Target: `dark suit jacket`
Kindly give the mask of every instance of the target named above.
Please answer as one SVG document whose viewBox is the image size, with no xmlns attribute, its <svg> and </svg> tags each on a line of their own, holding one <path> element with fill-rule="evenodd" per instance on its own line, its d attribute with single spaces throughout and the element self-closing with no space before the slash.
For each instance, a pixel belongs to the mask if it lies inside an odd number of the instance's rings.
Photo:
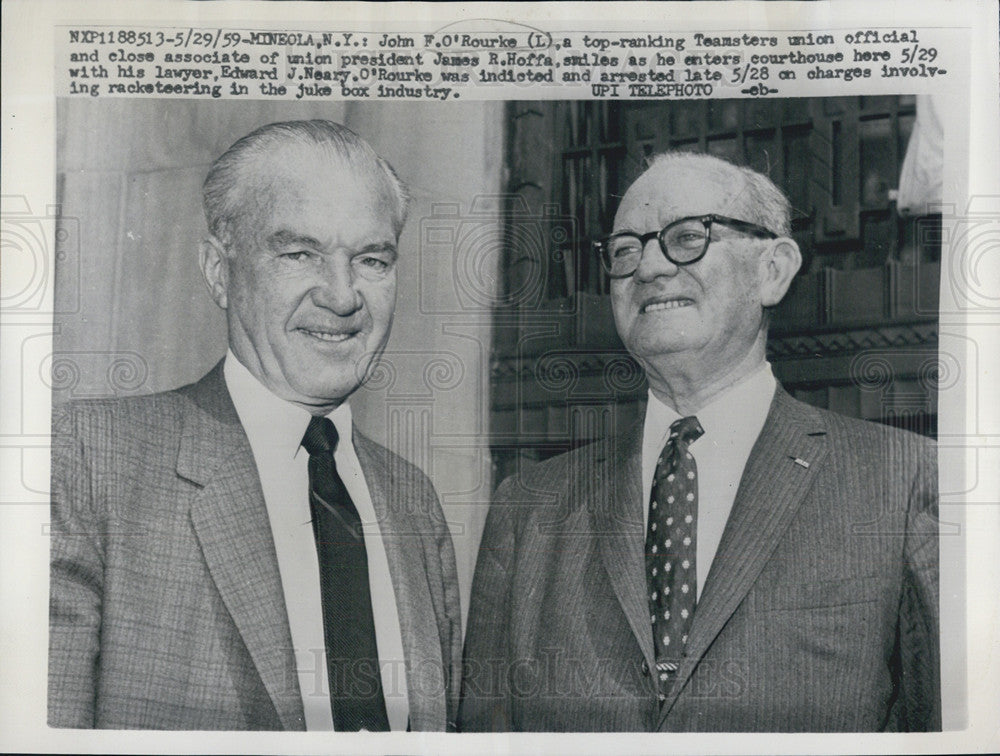
<svg viewBox="0 0 1000 756">
<path fill-rule="evenodd" d="M 467 637 L 460 729 L 464 731 L 859 731 L 940 729 L 939 683 L 936 459 L 933 444 L 915 435 L 821 411 L 794 400 L 779 388 L 745 469 L 727 525 L 698 604 L 676 684 L 662 707 L 658 704 L 644 565 L 644 502 L 640 500 L 641 423 L 619 439 L 582 448 L 522 471 L 502 484 L 491 507 L 476 569 Z"/>
<path fill-rule="evenodd" d="M 56 415 L 53 434 L 51 582 L 49 668 L 49 724 L 62 727 L 173 729 L 304 729 L 304 718 L 282 588 L 265 504 L 251 450 L 223 380 L 221 363 L 200 382 L 174 391 L 143 397 L 75 403 Z M 421 471 L 356 431 L 353 438 L 383 533 L 400 620 L 408 684 L 411 729 L 443 731 L 455 715 L 461 649 L 459 598 L 453 545 L 433 487 Z"/>
</svg>

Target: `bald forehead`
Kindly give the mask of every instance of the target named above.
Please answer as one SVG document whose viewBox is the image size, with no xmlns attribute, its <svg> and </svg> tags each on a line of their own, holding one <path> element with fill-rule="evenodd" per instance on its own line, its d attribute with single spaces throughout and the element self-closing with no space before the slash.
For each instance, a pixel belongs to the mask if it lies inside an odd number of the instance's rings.
<svg viewBox="0 0 1000 756">
<path fill-rule="evenodd" d="M 739 171 L 725 163 L 688 161 L 682 158 L 674 160 L 663 160 L 653 165 L 629 187 L 616 215 L 615 230 L 647 231 L 655 229 L 682 217 L 713 213 L 740 217 L 747 201 L 747 182 Z"/>
</svg>

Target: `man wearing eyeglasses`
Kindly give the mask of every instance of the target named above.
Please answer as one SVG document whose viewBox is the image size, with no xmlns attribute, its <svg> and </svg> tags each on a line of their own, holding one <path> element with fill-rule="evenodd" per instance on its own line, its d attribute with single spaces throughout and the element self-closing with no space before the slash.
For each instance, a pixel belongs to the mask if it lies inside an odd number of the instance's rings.
<svg viewBox="0 0 1000 756">
<path fill-rule="evenodd" d="M 863 731 L 940 729 L 935 453 L 930 443 L 912 434 L 814 409 L 793 399 L 778 385 L 766 360 L 768 309 L 780 303 L 802 261 L 790 234 L 788 201 L 766 176 L 706 155 L 668 154 L 657 157 L 627 191 L 615 217 L 613 233 L 597 245 L 609 274 L 615 323 L 625 345 L 646 373 L 650 389 L 644 422 L 619 434 L 523 470 L 501 484 L 489 514 L 476 572 L 467 638 L 460 726 L 464 730 L 584 731 Z"/>
</svg>

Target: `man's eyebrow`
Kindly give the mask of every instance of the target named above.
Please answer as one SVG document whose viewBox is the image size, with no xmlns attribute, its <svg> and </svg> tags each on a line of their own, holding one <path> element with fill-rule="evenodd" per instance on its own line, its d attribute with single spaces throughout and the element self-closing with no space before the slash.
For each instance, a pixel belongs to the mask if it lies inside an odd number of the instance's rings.
<svg viewBox="0 0 1000 756">
<path fill-rule="evenodd" d="M 277 247 L 300 246 L 304 246 L 318 249 L 322 248 L 322 244 L 316 239 L 310 236 L 301 234 L 288 230 L 283 229 L 279 230 L 267 237 L 268 246 L 272 248 Z"/>
<path fill-rule="evenodd" d="M 378 242 L 367 245 L 360 250 L 359 249 L 359 254 L 371 254 L 386 253 L 394 255 L 398 254 L 397 248 L 395 244 L 391 242 Z"/>
<path fill-rule="evenodd" d="M 324 249 L 324 244 L 314 237 L 305 234 L 301 234 L 287 229 L 280 229 L 267 237 L 267 244 L 270 249 L 277 249 L 291 247 L 305 247 L 317 250 Z M 372 254 L 385 253 L 393 255 L 398 255 L 396 244 L 388 241 L 369 244 L 357 251 L 357 254 Z"/>
</svg>

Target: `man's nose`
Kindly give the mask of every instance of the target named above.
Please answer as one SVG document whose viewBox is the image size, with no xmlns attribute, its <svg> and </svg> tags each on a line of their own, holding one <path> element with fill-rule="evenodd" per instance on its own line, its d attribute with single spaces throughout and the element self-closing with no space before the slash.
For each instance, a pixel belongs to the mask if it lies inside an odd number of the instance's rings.
<svg viewBox="0 0 1000 756">
<path fill-rule="evenodd" d="M 642 281 L 650 281 L 661 275 L 670 276 L 676 275 L 679 270 L 679 266 L 669 260 L 664 253 L 657 238 L 653 238 L 648 240 L 643 247 L 639 262 L 633 277 Z"/>
<path fill-rule="evenodd" d="M 353 267 L 346 255 L 333 255 L 321 269 L 318 279 L 312 288 L 312 298 L 315 304 L 330 310 L 340 316 L 349 316 L 362 307 L 362 298 L 357 290 Z"/>
</svg>

